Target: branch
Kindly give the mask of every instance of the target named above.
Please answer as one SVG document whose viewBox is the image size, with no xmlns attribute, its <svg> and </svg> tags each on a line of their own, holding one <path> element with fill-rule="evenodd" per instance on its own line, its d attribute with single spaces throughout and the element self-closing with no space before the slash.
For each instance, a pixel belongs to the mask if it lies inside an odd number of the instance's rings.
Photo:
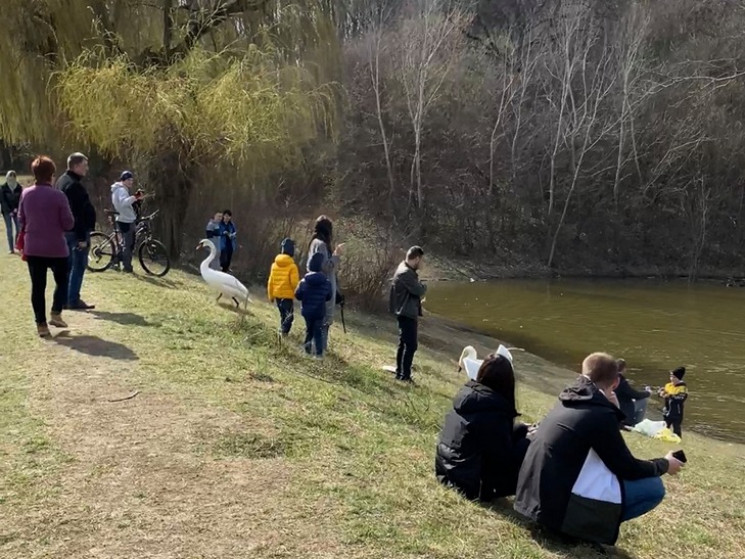
<svg viewBox="0 0 745 559">
<path fill-rule="evenodd" d="M 182 42 L 173 48 L 173 55 L 182 56 L 189 52 L 205 34 L 225 21 L 231 16 L 248 11 L 259 11 L 267 4 L 270 0 L 215 0 L 211 2 L 207 1 L 193 0 L 186 1 L 181 0 L 179 8 L 189 11 L 189 19 L 186 25 L 186 34 Z"/>
</svg>

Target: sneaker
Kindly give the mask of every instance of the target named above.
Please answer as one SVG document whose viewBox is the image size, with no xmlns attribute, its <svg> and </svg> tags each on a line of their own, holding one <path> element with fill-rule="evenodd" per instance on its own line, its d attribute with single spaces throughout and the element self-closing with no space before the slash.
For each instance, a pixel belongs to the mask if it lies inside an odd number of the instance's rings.
<svg viewBox="0 0 745 559">
<path fill-rule="evenodd" d="M 86 303 L 81 299 L 76 303 L 68 306 L 69 310 L 91 310 L 95 309 L 95 305 L 90 305 Z"/>
<path fill-rule="evenodd" d="M 314 354 L 313 359 L 319 361 L 323 361 L 324 358 L 323 355 L 315 355 Z"/>
<path fill-rule="evenodd" d="M 412 386 L 416 386 L 416 384 L 411 377 L 396 376 L 396 380 L 412 385 Z"/>
<path fill-rule="evenodd" d="M 311 347 L 312 347 L 310 343 L 308 343 L 303 345 L 303 347 L 306 354 L 311 355 Z"/>
<path fill-rule="evenodd" d="M 49 321 L 49 325 L 60 328 L 66 328 L 69 326 L 64 321 L 60 313 L 52 313 Z"/>
<path fill-rule="evenodd" d="M 51 333 L 47 325 L 48 324 L 40 324 L 38 325 L 37 326 L 37 332 L 40 338 L 49 338 L 51 337 Z"/>
</svg>

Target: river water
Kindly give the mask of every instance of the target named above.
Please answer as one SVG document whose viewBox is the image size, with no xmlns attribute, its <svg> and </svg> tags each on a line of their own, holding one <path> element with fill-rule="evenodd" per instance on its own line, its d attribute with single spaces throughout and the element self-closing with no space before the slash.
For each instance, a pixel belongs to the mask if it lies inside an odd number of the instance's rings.
<svg viewBox="0 0 745 559">
<path fill-rule="evenodd" d="M 592 351 L 606 351 L 627 361 L 629 380 L 640 390 L 646 384 L 657 386 L 667 383 L 670 369 L 683 365 L 690 394 L 686 404 L 683 430 L 691 429 L 722 439 L 745 442 L 745 288 L 728 288 L 720 284 L 689 285 L 685 282 L 557 280 L 507 280 L 495 282 L 458 283 L 443 282 L 432 285 L 425 304 L 428 310 L 480 330 L 577 372 L 582 359 Z M 660 400 L 652 396 L 648 416 L 659 419 Z"/>
</svg>

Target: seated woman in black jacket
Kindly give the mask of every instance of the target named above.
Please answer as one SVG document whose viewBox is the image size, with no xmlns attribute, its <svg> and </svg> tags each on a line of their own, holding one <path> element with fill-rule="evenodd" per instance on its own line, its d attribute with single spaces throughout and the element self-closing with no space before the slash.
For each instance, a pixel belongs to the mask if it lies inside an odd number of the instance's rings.
<svg viewBox="0 0 745 559">
<path fill-rule="evenodd" d="M 491 355 L 484 360 L 479 370 L 475 381 L 469 381 L 454 399 L 453 408 L 448 414 L 438 440 L 435 467 L 437 478 L 443 484 L 455 487 L 469 499 L 479 499 L 485 501 L 515 494 L 518 474 L 529 443 L 527 437 L 527 425 L 513 421 L 518 415 L 515 403 L 515 378 L 512 365 L 508 359 L 499 355 Z"/>
</svg>

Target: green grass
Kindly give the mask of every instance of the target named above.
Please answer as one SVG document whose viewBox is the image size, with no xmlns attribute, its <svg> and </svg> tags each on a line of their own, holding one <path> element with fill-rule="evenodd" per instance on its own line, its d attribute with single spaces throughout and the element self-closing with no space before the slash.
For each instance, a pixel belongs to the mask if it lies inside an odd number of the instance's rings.
<svg viewBox="0 0 745 559">
<path fill-rule="evenodd" d="M 296 324 L 291 340 L 280 348 L 275 337 L 276 309 L 256 300 L 245 318 L 215 303 L 199 279 L 174 271 L 161 282 L 108 273 L 86 276 L 85 297 L 97 304 L 99 314 L 66 313 L 71 334 L 62 344 L 35 339 L 25 269 L 18 258 L 1 257 L 0 291 L 9 303 L 0 310 L 4 331 L 0 361 L 0 557 L 512 557 L 519 558 L 596 557 L 589 547 L 568 547 L 548 539 L 512 511 L 509 499 L 486 507 L 471 503 L 439 485 L 433 477 L 433 454 L 438 428 L 463 378 L 455 373 L 453 360 L 466 340 L 488 345 L 493 342 L 426 319 L 422 331 L 435 348 L 424 348 L 417 357 L 417 387 L 401 386 L 380 368 L 394 355 L 394 325 L 388 320 L 348 313 L 349 335 L 333 328 L 330 354 L 323 363 L 308 360 L 299 350 L 301 324 Z M 745 454 L 742 447 L 687 434 L 684 447 L 691 463 L 679 478 L 665 478 L 669 496 L 655 512 L 623 526 L 615 557 L 699 557 L 734 558 L 745 557 Z M 553 388 L 561 372 L 531 355 L 519 354 L 517 363 L 526 382 L 519 387 L 519 404 L 527 419 L 539 419 L 555 399 L 535 387 Z M 627 438 L 635 453 L 648 457 L 663 455 L 671 446 L 634 435 Z M 108 402 L 135 390 L 141 393 L 130 401 Z"/>
</svg>

